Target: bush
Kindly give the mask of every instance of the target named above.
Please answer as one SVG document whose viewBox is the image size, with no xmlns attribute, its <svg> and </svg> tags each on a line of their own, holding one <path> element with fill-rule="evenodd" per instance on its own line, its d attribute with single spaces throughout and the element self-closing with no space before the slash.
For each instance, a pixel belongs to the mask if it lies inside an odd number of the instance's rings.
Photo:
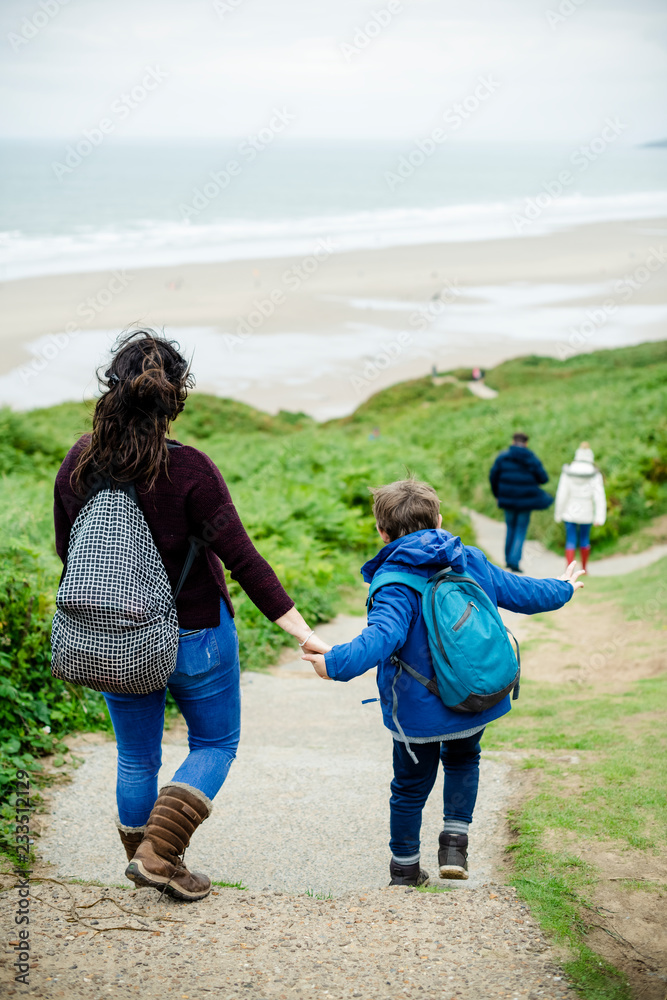
<svg viewBox="0 0 667 1000">
<path fill-rule="evenodd" d="M 50 632 L 54 596 L 53 581 L 45 578 L 36 553 L 17 547 L 0 550 L 0 800 L 3 804 L 0 814 L 0 851 L 11 855 L 13 836 L 10 824 L 13 814 L 8 798 L 16 770 L 23 769 L 31 773 L 41 771 L 38 757 L 66 749 L 59 743 L 63 736 L 74 730 L 104 729 L 109 727 L 102 696 L 96 692 L 73 687 L 51 677 L 50 668 Z"/>
</svg>

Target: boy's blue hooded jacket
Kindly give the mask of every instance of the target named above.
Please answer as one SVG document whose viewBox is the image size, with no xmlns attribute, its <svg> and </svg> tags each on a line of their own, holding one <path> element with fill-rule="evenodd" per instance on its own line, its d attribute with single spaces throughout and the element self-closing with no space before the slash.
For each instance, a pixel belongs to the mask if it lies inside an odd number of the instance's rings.
<svg viewBox="0 0 667 1000">
<path fill-rule="evenodd" d="M 574 591 L 570 583 L 555 579 L 539 579 L 517 576 L 492 565 L 478 548 L 464 545 L 459 538 L 442 529 L 428 529 L 411 533 L 385 545 L 379 553 L 362 567 L 363 578 L 369 584 L 377 573 L 395 571 L 413 573 L 427 578 L 448 565 L 456 572 L 468 574 L 478 582 L 496 605 L 512 611 L 527 614 L 556 610 L 570 600 Z M 368 617 L 368 627 L 350 643 L 334 646 L 325 656 L 327 672 L 332 679 L 346 681 L 378 665 L 377 680 L 385 725 L 395 737 L 399 737 L 392 722 L 392 685 L 396 670 L 389 657 L 400 651 L 401 658 L 429 678 L 434 676 L 419 594 L 402 584 L 391 584 L 376 591 Z M 398 720 L 407 737 L 416 744 L 446 738 L 451 734 L 480 727 L 510 711 L 509 695 L 493 708 L 477 713 L 458 713 L 449 709 L 420 683 L 407 675 L 402 676 L 398 698 Z"/>
</svg>

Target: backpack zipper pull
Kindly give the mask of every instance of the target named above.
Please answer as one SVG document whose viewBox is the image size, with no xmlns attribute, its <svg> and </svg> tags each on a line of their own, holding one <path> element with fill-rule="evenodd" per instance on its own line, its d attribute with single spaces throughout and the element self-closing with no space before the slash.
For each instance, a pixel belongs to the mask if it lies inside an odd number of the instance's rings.
<svg viewBox="0 0 667 1000">
<path fill-rule="evenodd" d="M 473 608 L 479 612 L 479 609 L 473 601 L 468 601 L 465 610 L 462 615 L 452 627 L 452 631 L 457 632 L 466 622 L 472 613 Z"/>
</svg>

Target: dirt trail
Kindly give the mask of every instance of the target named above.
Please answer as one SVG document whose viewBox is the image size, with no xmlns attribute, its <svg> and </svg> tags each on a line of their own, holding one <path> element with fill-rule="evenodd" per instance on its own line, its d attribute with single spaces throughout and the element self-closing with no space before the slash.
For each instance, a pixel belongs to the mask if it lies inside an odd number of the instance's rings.
<svg viewBox="0 0 667 1000">
<path fill-rule="evenodd" d="M 208 820 L 196 833 L 187 862 L 222 882 L 243 882 L 248 892 L 222 887 L 201 904 L 179 905 L 123 883 L 124 864 L 113 821 L 115 748 L 111 741 L 81 742 L 74 752 L 84 760 L 68 784 L 53 790 L 51 812 L 38 847 L 54 878 L 101 882 L 109 888 L 47 882 L 35 888 L 32 909 L 33 966 L 29 990 L 11 985 L 13 946 L 7 944 L 1 974 L 9 997 L 15 992 L 48 998 L 157 997 L 191 998 L 220 997 L 288 998 L 308 996 L 382 998 L 547 998 L 574 997 L 558 968 L 558 958 L 504 881 L 505 816 L 515 790 L 510 755 L 484 754 L 479 805 L 471 832 L 471 879 L 436 895 L 388 888 L 388 805 L 391 739 L 383 727 L 377 703 L 360 704 L 377 693 L 372 675 L 343 686 L 325 683 L 291 653 L 268 675 L 243 675 L 243 733 L 238 758 Z M 435 791 L 424 814 L 424 865 L 434 873 L 442 808 Z M 166 734 L 163 777 L 168 779 L 186 752 L 185 732 L 178 727 Z M 342 616 L 319 631 L 332 643 L 348 640 L 364 626 L 364 619 Z M 16 891 L 0 894 L 4 939 L 12 939 Z M 94 908 L 72 910 L 70 895 L 80 908 L 104 897 Z M 125 923 L 138 929 L 102 931 Z"/>
<path fill-rule="evenodd" d="M 244 673 L 242 683 L 243 726 L 238 756 L 211 816 L 198 832 L 188 852 L 189 863 L 226 882 L 241 881 L 250 888 L 325 894 L 384 887 L 388 880 L 388 798 L 391 775 L 391 738 L 381 722 L 379 703 L 361 704 L 377 695 L 374 672 L 343 685 L 319 680 L 310 666 L 290 652 L 270 674 Z M 83 745 L 76 752 L 84 761 L 69 784 L 55 793 L 49 826 L 40 842 L 41 854 L 62 875 L 111 883 L 123 881 L 114 822 L 115 744 L 106 741 L 100 745 Z M 487 755 L 483 761 L 481 798 L 471 833 L 472 872 L 469 886 L 479 886 L 497 877 L 505 843 L 504 819 L 511 795 L 510 765 L 499 755 Z M 442 800 L 434 791 L 425 811 L 423 864 L 428 870 L 437 871 L 437 837 L 441 828 Z M 169 780 L 187 752 L 187 735 L 183 726 L 166 733 L 160 781 Z M 366 622 L 360 617 L 343 616 L 317 630 L 331 645 L 357 635 Z"/>
<path fill-rule="evenodd" d="M 306 996 L 381 998 L 409 997 L 471 1000 L 575 997 L 558 968 L 558 958 L 505 882 L 506 813 L 519 786 L 511 754 L 484 753 L 478 808 L 471 831 L 471 879 L 436 895 L 388 888 L 388 796 L 391 745 L 376 702 L 361 704 L 377 694 L 372 674 L 342 686 L 321 681 L 291 652 L 268 674 L 243 675 L 243 732 L 239 754 L 210 819 L 197 831 L 187 861 L 220 882 L 242 882 L 249 891 L 221 888 L 200 904 L 185 907 L 124 884 L 122 855 L 113 822 L 115 746 L 102 738 L 80 741 L 75 751 L 83 761 L 68 784 L 55 788 L 39 849 L 56 879 L 74 878 L 107 886 L 42 884 L 34 890 L 31 923 L 33 965 L 29 989 L 12 984 L 15 890 L 0 894 L 0 908 L 6 945 L 0 974 L 6 993 L 99 1000 L 100 996 L 199 998 L 211 996 L 291 999 Z M 423 864 L 434 873 L 441 811 L 437 790 L 426 807 L 423 831 Z M 163 780 L 169 778 L 186 753 L 186 731 L 177 725 L 165 735 Z M 318 631 L 331 643 L 347 641 L 365 625 L 362 618 L 341 616 Z M 474 514 L 480 544 L 492 555 L 502 541 L 503 525 Z M 541 576 L 560 571 L 561 560 L 534 546 L 529 571 Z M 641 554 L 645 565 L 657 557 L 652 549 Z M 137 929 L 105 930 L 123 924 Z"/>
<path fill-rule="evenodd" d="M 636 554 L 610 556 L 599 560 L 592 560 L 588 566 L 588 574 L 593 577 L 622 575 L 650 565 L 667 555 L 667 544 L 658 544 Z M 470 516 L 476 536 L 477 543 L 497 565 L 504 566 L 505 524 L 469 509 L 465 512 Z M 529 540 L 524 545 L 521 567 L 526 575 L 544 578 L 561 575 L 564 569 L 564 556 L 559 556 L 549 551 L 538 541 Z"/>
</svg>

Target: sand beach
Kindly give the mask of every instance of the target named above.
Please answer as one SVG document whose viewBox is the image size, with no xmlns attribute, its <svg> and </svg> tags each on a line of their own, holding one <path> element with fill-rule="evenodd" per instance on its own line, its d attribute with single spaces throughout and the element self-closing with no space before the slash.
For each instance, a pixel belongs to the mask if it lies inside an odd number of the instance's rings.
<svg viewBox="0 0 667 1000">
<path fill-rule="evenodd" d="M 336 252 L 335 239 L 315 239 L 310 253 L 296 256 L 23 277 L 0 284 L 4 321 L 0 337 L 0 402 L 21 410 L 94 394 L 93 369 L 103 361 L 117 332 L 134 325 L 155 327 L 177 338 L 192 357 L 198 388 L 270 410 L 301 410 L 321 420 L 341 416 L 380 389 L 395 382 L 462 365 L 491 366 L 507 358 L 530 353 L 566 357 L 577 352 L 665 338 L 667 320 L 667 218 L 590 223 L 545 234 L 479 241 L 438 243 Z"/>
</svg>

